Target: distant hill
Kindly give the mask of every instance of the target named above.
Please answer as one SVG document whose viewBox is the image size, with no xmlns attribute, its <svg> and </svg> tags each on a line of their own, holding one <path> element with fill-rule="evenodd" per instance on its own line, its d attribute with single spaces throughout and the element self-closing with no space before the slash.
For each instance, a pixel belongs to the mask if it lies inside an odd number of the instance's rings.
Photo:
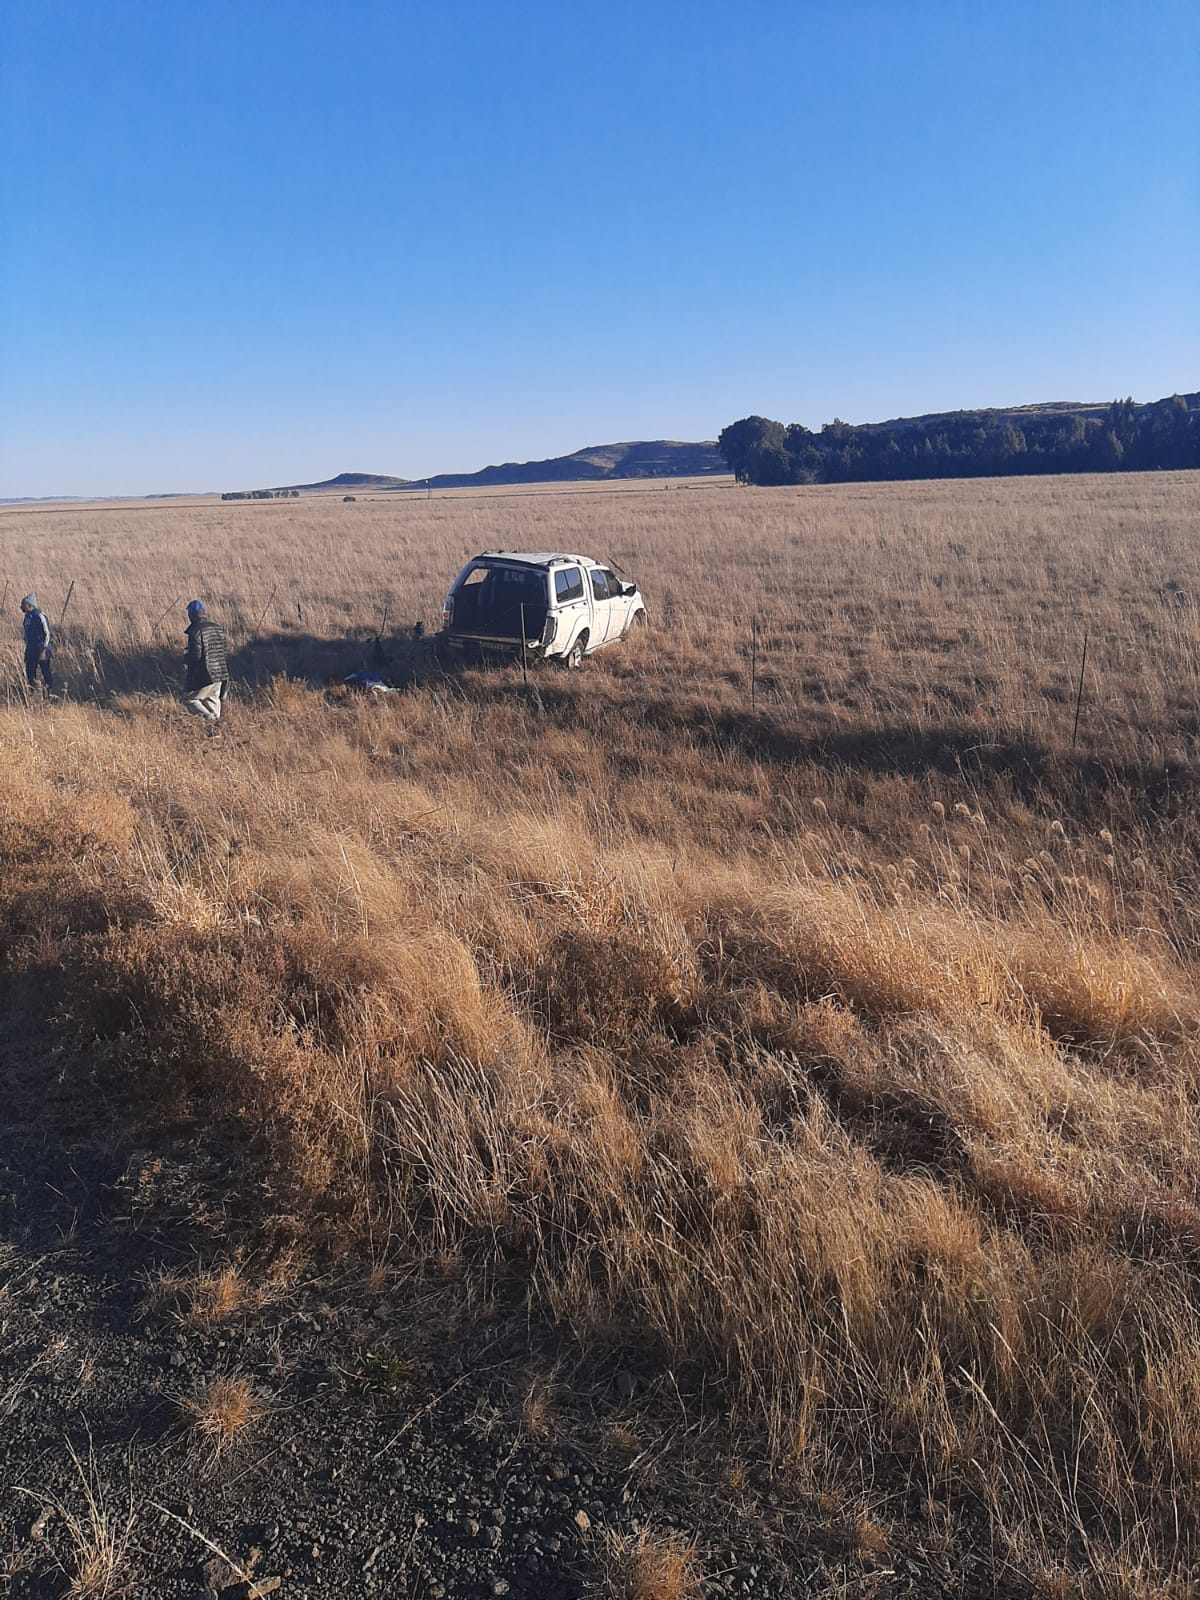
<svg viewBox="0 0 1200 1600">
<path fill-rule="evenodd" d="M 364 490 L 387 491 L 439 488 L 483 487 L 554 482 L 690 477 L 723 474 L 729 472 L 715 442 L 641 441 L 587 447 L 571 455 L 537 461 L 489 466 L 474 473 L 442 474 L 426 479 L 407 479 L 383 475 L 347 472 L 319 482 L 223 493 L 222 500 L 237 500 L 286 498 L 323 490 Z"/>
<path fill-rule="evenodd" d="M 314 483 L 293 486 L 302 490 L 313 490 L 347 488 L 389 489 L 401 487 L 411 481 L 400 477 L 354 472 L 343 472 L 330 479 Z"/>
<path fill-rule="evenodd" d="M 332 478 L 316 482 L 256 490 L 226 492 L 221 495 L 222 500 L 268 499 L 298 496 L 302 492 L 344 489 L 364 489 L 389 490 L 404 487 L 410 480 L 393 476 L 354 472 L 343 472 Z"/>
<path fill-rule="evenodd" d="M 529 462 L 494 465 L 470 474 L 441 474 L 426 480 L 415 480 L 404 486 L 409 489 L 483 487 L 554 482 L 689 477 L 728 473 L 728 469 L 715 442 L 688 443 L 664 440 L 620 443 L 587 447 L 570 455 Z"/>
</svg>

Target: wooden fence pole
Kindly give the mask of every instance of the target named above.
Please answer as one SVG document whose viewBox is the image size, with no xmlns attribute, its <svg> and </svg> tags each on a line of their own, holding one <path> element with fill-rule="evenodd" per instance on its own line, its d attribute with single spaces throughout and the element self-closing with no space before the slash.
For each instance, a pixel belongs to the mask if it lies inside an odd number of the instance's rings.
<svg viewBox="0 0 1200 1600">
<path fill-rule="evenodd" d="M 1084 687 L 1084 675 L 1086 666 L 1088 643 L 1088 632 L 1086 628 L 1083 639 L 1082 656 L 1079 677 L 1072 738 L 1072 750 L 1076 749 L 1082 699 Z"/>
<path fill-rule="evenodd" d="M 177 596 L 168 606 L 155 621 L 152 626 L 152 631 L 158 627 L 170 612 L 179 602 L 182 597 Z"/>
<path fill-rule="evenodd" d="M 758 652 L 758 629 L 757 620 L 755 616 L 752 620 L 751 637 L 751 709 L 753 713 L 756 708 L 757 650 Z"/>
<path fill-rule="evenodd" d="M 251 643 L 255 640 L 261 627 L 263 621 L 277 593 L 277 586 L 272 590 L 267 602 L 260 615 L 251 636 Z"/>
</svg>

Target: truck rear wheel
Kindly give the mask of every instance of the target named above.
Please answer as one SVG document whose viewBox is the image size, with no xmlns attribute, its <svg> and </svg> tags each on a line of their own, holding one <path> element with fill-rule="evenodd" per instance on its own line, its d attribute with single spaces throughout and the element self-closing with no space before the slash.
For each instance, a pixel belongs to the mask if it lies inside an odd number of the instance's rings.
<svg viewBox="0 0 1200 1600">
<path fill-rule="evenodd" d="M 565 665 L 568 670 L 580 670 L 584 660 L 588 638 L 587 630 L 583 630 L 571 646 L 564 659 Z"/>
</svg>

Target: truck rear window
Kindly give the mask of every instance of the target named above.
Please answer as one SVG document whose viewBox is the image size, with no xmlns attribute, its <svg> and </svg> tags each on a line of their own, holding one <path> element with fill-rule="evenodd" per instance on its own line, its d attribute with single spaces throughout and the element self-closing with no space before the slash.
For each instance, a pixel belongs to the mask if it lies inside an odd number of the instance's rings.
<svg viewBox="0 0 1200 1600">
<path fill-rule="evenodd" d="M 454 591 L 453 628 L 459 632 L 477 632 L 501 638 L 520 638 L 520 621 L 524 614 L 526 638 L 538 636 L 544 627 L 547 609 L 547 590 L 544 572 L 499 565 L 480 564 L 468 570 Z"/>
<path fill-rule="evenodd" d="M 578 568 L 561 569 L 555 572 L 555 594 L 559 603 L 564 603 L 582 598 L 584 593 L 582 576 Z"/>
</svg>

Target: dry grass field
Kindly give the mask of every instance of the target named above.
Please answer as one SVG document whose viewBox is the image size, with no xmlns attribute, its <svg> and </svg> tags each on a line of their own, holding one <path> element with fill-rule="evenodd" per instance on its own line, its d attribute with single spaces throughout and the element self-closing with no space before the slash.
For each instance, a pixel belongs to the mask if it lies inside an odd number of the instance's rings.
<svg viewBox="0 0 1200 1600">
<path fill-rule="evenodd" d="M 862 1539 L 887 1542 L 889 1520 L 984 1528 L 997 1565 L 1050 1595 L 1188 1593 L 1200 1545 L 1200 980 L 1196 959 L 1200 830 L 1192 775 L 1200 662 L 1200 476 L 1162 474 L 767 490 L 678 486 L 605 492 L 0 509 L 0 571 L 13 638 L 0 682 L 0 947 L 11 971 L 63 971 L 53 1026 L 144 1115 L 229 1118 L 270 1160 L 270 1205 L 379 1262 L 412 1257 L 524 1284 L 532 1306 L 585 1342 L 632 1342 L 660 1363 L 698 1362 L 789 1495 L 863 1506 Z M 573 674 L 412 671 L 397 628 L 436 626 L 446 585 L 469 555 L 491 547 L 576 549 L 618 562 L 645 590 L 652 628 Z M 242 685 L 213 739 L 172 700 L 186 600 L 199 594 L 227 627 Z M 57 666 L 67 696 L 50 704 L 24 697 L 15 599 L 34 586 L 54 621 L 74 580 Z M 378 634 L 411 682 L 393 696 L 357 697 L 323 685 L 371 659 Z M 1074 708 L 1085 632 L 1089 640 L 1077 739 Z M 759 626 L 751 707 L 751 619 Z"/>
</svg>

